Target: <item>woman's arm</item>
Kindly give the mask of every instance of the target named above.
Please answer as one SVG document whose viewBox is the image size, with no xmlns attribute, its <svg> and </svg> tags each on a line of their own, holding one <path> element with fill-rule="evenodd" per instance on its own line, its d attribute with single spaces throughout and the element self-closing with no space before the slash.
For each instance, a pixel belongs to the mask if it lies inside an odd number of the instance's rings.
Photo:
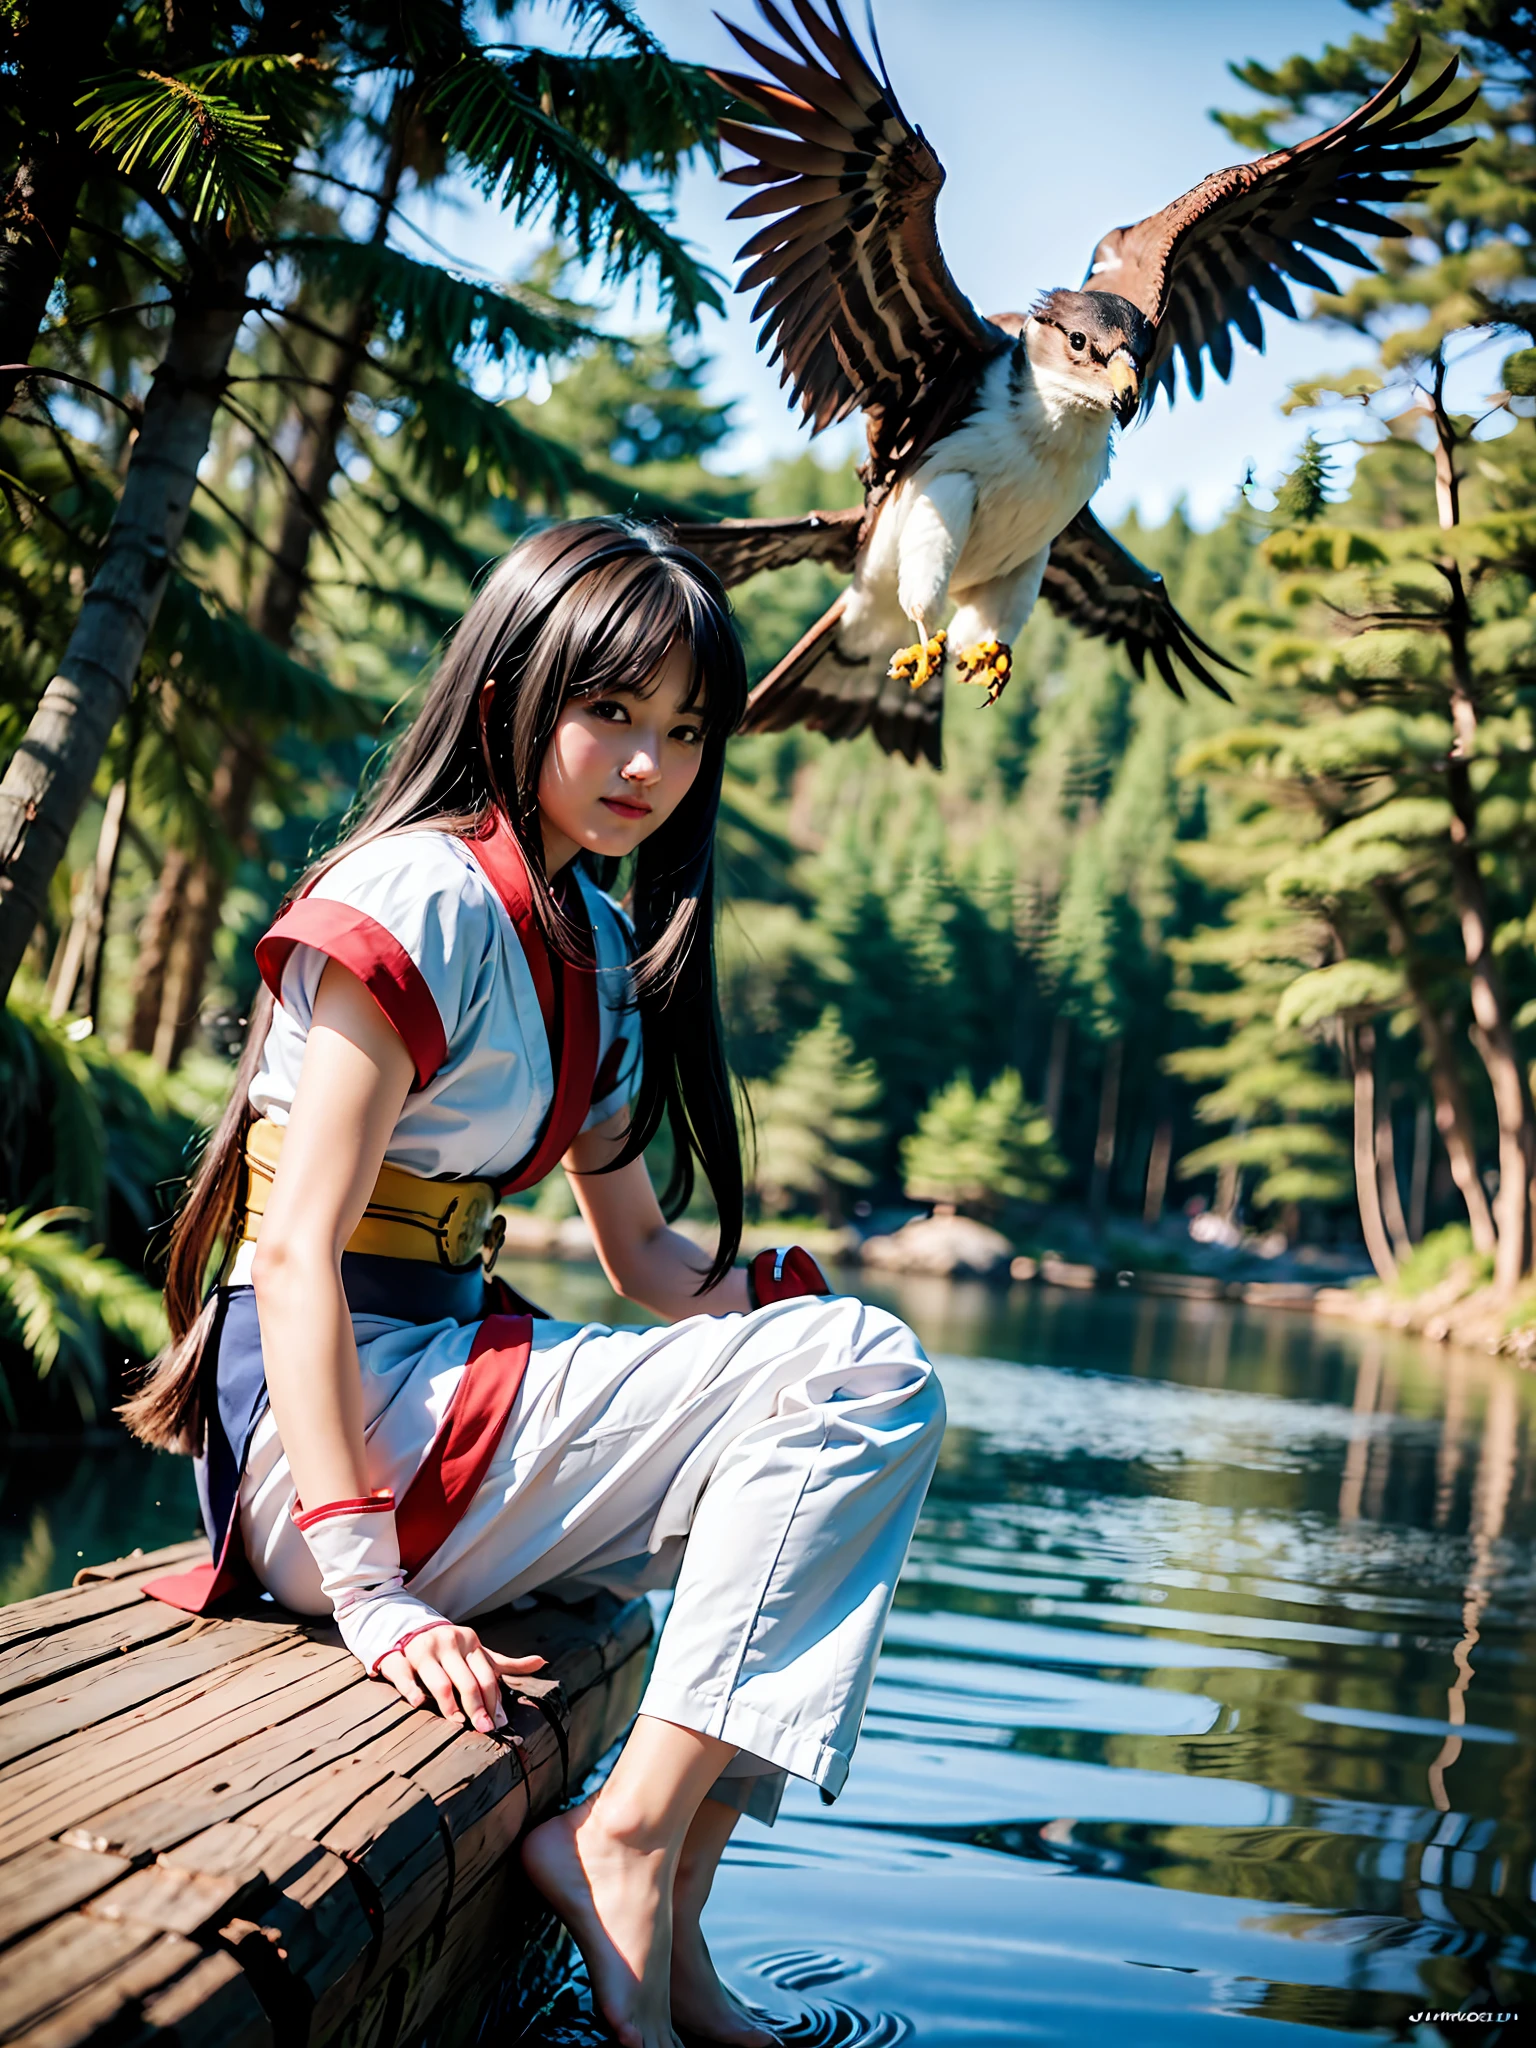
<svg viewBox="0 0 1536 2048">
<path fill-rule="evenodd" d="M 413 1059 L 369 993 L 351 972 L 332 961 L 322 975 L 279 1163 L 261 1227 L 253 1274 L 269 1398 L 300 1502 L 310 1508 L 365 1499 L 370 1490 L 362 1414 L 361 1371 L 341 1279 L 341 1252 L 364 1212 L 414 1076 Z M 499 1678 L 540 1668 L 544 1659 L 506 1659 L 484 1649 L 474 1630 L 445 1621 L 421 1630 L 381 1661 L 379 1670 L 413 1706 L 431 1696 L 447 1718 L 464 1717 L 486 1732 L 502 1719 Z"/>
<path fill-rule="evenodd" d="M 340 1273 L 341 1251 L 362 1217 L 415 1074 L 409 1052 L 368 991 L 349 970 L 332 961 L 322 975 L 276 1176 L 262 1223 L 252 1271 L 270 1402 L 300 1501 L 312 1506 L 368 1493 L 361 1399 L 361 1375 Z"/>
<path fill-rule="evenodd" d="M 608 1174 L 598 1171 L 620 1150 L 629 1129 L 628 1111 L 622 1111 L 577 1138 L 563 1162 L 580 1209 L 592 1231 L 598 1254 L 608 1279 L 618 1293 L 672 1320 L 694 1315 L 745 1312 L 750 1307 L 744 1270 L 734 1269 L 703 1296 L 696 1291 L 710 1261 L 688 1237 L 666 1225 L 643 1158 Z"/>
</svg>

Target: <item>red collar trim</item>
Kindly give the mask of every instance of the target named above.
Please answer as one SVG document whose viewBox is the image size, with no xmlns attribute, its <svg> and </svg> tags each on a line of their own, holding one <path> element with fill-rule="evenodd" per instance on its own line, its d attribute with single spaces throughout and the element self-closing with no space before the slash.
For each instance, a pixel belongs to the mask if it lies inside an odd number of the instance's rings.
<svg viewBox="0 0 1536 2048">
<path fill-rule="evenodd" d="M 536 1146 L 498 1191 L 504 1196 L 534 1186 L 553 1170 L 578 1134 L 590 1110 L 597 1065 L 599 1022 L 595 968 L 576 965 L 553 955 L 536 921 L 526 859 L 507 820 L 498 810 L 488 828 L 464 841 L 507 911 L 520 940 L 537 991 L 555 1072 L 555 1093 L 551 1111 Z M 573 879 L 566 908 L 592 951 L 592 941 L 579 882 Z"/>
</svg>

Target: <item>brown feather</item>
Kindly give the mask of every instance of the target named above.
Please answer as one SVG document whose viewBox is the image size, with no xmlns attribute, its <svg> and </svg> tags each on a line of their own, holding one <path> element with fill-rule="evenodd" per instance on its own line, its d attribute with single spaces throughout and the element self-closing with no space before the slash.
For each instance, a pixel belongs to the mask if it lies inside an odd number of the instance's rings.
<svg viewBox="0 0 1536 2048">
<path fill-rule="evenodd" d="M 1140 677 L 1148 656 L 1175 695 L 1184 696 L 1174 664 L 1175 660 L 1218 696 L 1228 700 L 1229 692 L 1211 671 L 1213 665 L 1241 674 L 1234 664 L 1211 648 L 1174 609 L 1161 576 L 1142 565 L 1084 508 L 1053 543 L 1040 594 L 1076 629 L 1123 647 Z"/>
<path fill-rule="evenodd" d="M 861 506 L 780 518 L 749 518 L 702 522 L 670 522 L 678 543 L 700 557 L 728 588 L 761 571 L 785 567 L 804 560 L 818 560 L 846 573 L 853 569 L 863 517 Z"/>
<path fill-rule="evenodd" d="M 863 409 L 869 415 L 870 457 L 864 473 L 871 506 L 879 503 L 911 465 L 970 408 L 987 365 L 1010 339 L 982 318 L 954 283 L 939 247 L 933 213 L 945 173 L 923 136 L 902 115 L 889 81 L 877 76 L 852 36 L 837 0 L 758 0 L 761 15 L 783 50 L 726 21 L 734 40 L 770 78 L 721 71 L 712 75 L 738 98 L 762 111 L 772 128 L 722 121 L 721 134 L 750 159 L 726 174 L 732 182 L 764 186 L 732 214 L 774 220 L 754 232 L 739 253 L 748 266 L 737 288 L 754 292 L 760 342 L 814 432 Z"/>
<path fill-rule="evenodd" d="M 849 740 L 868 730 L 886 752 L 898 754 L 913 763 L 922 758 L 941 766 L 942 682 L 937 674 L 917 690 L 885 674 L 884 658 L 850 659 L 838 653 L 835 634 L 846 601 L 842 595 L 751 693 L 740 730 L 745 733 L 783 731 L 800 724 L 836 740 Z"/>
<path fill-rule="evenodd" d="M 1175 350 L 1183 357 L 1191 391 L 1200 396 L 1204 354 L 1223 380 L 1231 374 L 1233 325 L 1251 341 L 1263 333 L 1255 299 L 1294 312 L 1279 275 L 1332 294 L 1336 282 L 1308 250 L 1357 268 L 1376 269 L 1373 259 L 1345 234 L 1398 237 L 1409 230 L 1373 209 L 1411 198 L 1423 173 L 1441 168 L 1469 145 L 1470 138 L 1428 143 L 1469 110 L 1470 97 L 1447 103 L 1444 96 L 1457 69 L 1454 59 L 1417 94 L 1403 98 L 1420 53 L 1416 42 L 1403 65 L 1381 88 L 1334 127 L 1283 150 L 1214 173 L 1160 212 L 1103 238 L 1085 284 L 1119 294 L 1140 308 L 1157 332 L 1143 384 L 1144 407 L 1150 407 L 1159 386 L 1174 396 L 1171 368 Z"/>
</svg>

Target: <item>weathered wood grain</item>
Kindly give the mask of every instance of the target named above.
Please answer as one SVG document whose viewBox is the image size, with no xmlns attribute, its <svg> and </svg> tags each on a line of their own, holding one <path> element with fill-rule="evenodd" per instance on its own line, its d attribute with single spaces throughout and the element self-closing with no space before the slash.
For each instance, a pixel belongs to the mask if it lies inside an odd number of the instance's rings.
<svg viewBox="0 0 1536 2048">
<path fill-rule="evenodd" d="M 402 2048 L 428 2038 L 446 2048 L 475 2039 L 485 2012 L 508 2010 L 524 1930 L 547 1924 L 520 1877 L 514 1845 L 529 1823 L 553 1810 L 625 1728 L 638 1698 L 651 1622 L 644 1602 L 550 1605 L 478 1624 L 497 1650 L 547 1657 L 546 1672 L 508 1692 L 508 1728 L 488 1738 L 403 1703 L 383 1682 L 368 1680 L 327 1629 L 258 1604 L 231 1620 L 195 1620 L 146 1599 L 143 1580 L 207 1554 L 194 1544 L 93 1569 L 72 1589 L 0 1612 L 0 2043 L 37 2048 L 167 2048 Z"/>
</svg>

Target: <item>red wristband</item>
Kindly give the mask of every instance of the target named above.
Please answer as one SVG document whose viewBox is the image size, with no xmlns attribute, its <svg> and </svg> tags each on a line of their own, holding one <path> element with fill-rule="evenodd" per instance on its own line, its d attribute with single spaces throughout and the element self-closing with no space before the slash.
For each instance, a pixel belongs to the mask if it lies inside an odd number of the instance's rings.
<svg viewBox="0 0 1536 2048">
<path fill-rule="evenodd" d="M 832 1290 L 814 1257 L 801 1246 L 769 1248 L 756 1255 L 746 1267 L 749 1302 L 753 1309 L 772 1303 L 803 1296 L 829 1296 Z"/>
</svg>

